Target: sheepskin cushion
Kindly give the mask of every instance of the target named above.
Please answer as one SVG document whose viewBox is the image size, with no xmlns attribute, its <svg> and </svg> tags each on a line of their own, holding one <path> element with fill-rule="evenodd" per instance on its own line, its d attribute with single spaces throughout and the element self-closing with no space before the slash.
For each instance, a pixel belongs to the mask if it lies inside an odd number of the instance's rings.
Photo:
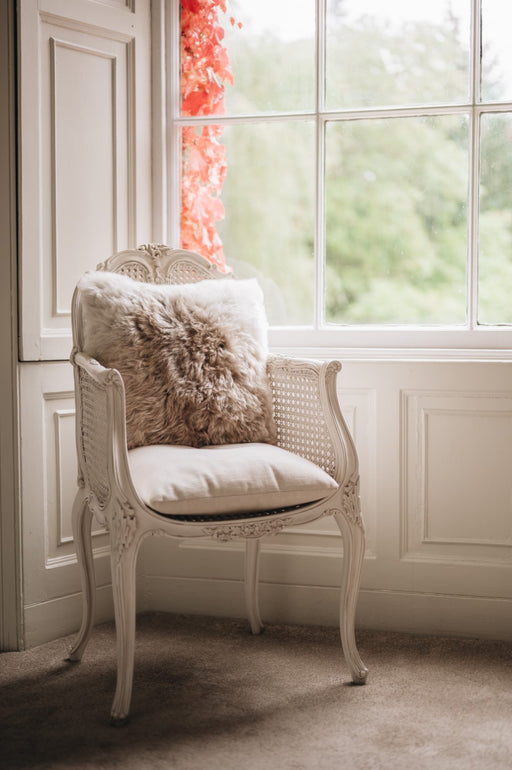
<svg viewBox="0 0 512 770">
<path fill-rule="evenodd" d="M 275 442 L 275 435 L 269 386 L 266 375 L 266 323 L 262 291 L 255 280 L 208 280 L 186 285 L 156 285 L 137 282 L 126 276 L 105 272 L 92 272 L 85 275 L 78 284 L 82 313 L 84 350 L 105 366 L 119 370 L 125 384 L 127 437 L 128 447 L 157 444 L 180 444 L 194 447 L 249 442 Z"/>
<path fill-rule="evenodd" d="M 235 513 L 266 511 L 311 503 L 327 497 L 338 489 L 337 482 L 312 462 L 279 447 L 266 444 L 240 444 L 198 448 L 175 446 L 150 446 L 137 448 L 129 452 L 130 470 L 135 489 L 143 502 L 157 512 L 174 516 L 217 515 Z"/>
</svg>

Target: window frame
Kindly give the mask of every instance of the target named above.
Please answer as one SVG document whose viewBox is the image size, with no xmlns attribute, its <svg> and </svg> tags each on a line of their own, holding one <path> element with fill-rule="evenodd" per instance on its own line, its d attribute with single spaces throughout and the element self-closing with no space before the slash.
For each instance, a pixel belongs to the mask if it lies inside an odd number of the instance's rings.
<svg viewBox="0 0 512 770">
<path fill-rule="evenodd" d="M 180 247 L 179 213 L 180 209 L 181 127 L 208 124 L 229 125 L 277 121 L 311 120 L 315 122 L 316 140 L 316 180 L 314 320 L 312 326 L 282 326 L 269 328 L 269 343 L 274 350 L 300 348 L 313 354 L 344 351 L 353 359 L 472 360 L 512 360 L 512 325 L 478 325 L 477 320 L 480 153 L 480 122 L 482 114 L 512 113 L 512 102 L 481 103 L 479 44 L 481 28 L 481 0 L 471 1 L 470 99 L 462 103 L 403 107 L 326 110 L 324 98 L 325 54 L 325 0 L 316 0 L 316 108 L 309 112 L 265 113 L 252 116 L 181 117 L 179 88 L 180 66 L 180 0 L 157 0 L 153 7 L 153 92 L 154 128 L 153 132 L 155 181 L 154 220 L 155 233 L 159 240 Z M 325 255 L 325 202 L 321 193 L 324 188 L 325 134 L 328 121 L 344 121 L 450 115 L 467 114 L 470 125 L 467 259 L 466 264 L 466 322 L 458 325 L 347 324 L 331 325 L 323 321 L 321 302 L 323 295 Z"/>
</svg>

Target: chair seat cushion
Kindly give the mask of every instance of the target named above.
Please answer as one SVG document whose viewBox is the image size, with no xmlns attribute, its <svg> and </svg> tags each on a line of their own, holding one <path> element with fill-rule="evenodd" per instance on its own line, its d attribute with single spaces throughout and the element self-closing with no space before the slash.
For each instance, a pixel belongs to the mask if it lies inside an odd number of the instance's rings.
<svg viewBox="0 0 512 770">
<path fill-rule="evenodd" d="M 260 442 L 195 448 L 175 445 L 155 445 L 135 448 L 129 451 L 129 462 L 134 486 L 141 500 L 149 507 L 159 513 L 176 516 L 217 515 L 238 512 L 254 512 L 271 510 L 310 503 L 329 496 L 338 488 L 337 482 L 323 470 L 308 460 L 275 446 Z"/>
</svg>

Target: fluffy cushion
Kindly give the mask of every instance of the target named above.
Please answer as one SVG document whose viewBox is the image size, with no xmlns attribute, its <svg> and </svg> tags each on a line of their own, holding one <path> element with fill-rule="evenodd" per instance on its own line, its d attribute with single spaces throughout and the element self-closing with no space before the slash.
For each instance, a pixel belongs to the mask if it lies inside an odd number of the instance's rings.
<svg viewBox="0 0 512 770">
<path fill-rule="evenodd" d="M 266 322 L 262 292 L 256 281 L 210 280 L 179 286 L 144 284 L 124 276 L 106 272 L 93 272 L 85 275 L 79 283 L 83 324 L 84 350 L 107 367 L 116 369 L 122 374 L 126 393 L 127 440 L 129 448 L 152 444 L 176 444 L 198 446 L 248 442 L 273 442 L 275 436 L 269 387 L 266 376 Z"/>
<path fill-rule="evenodd" d="M 266 444 L 240 444 L 236 445 L 197 448 L 174 446 L 157 446 L 139 447 L 128 453 L 133 484 L 142 501 L 156 512 L 171 515 L 210 515 L 231 513 L 264 511 L 308 503 L 327 497 L 339 487 L 336 481 L 315 464 L 284 449 Z"/>
</svg>

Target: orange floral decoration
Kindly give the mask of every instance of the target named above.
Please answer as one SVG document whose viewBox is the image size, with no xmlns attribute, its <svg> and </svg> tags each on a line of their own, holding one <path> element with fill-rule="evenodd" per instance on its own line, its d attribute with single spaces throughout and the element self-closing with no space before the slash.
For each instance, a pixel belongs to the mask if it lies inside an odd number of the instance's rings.
<svg viewBox="0 0 512 770">
<path fill-rule="evenodd" d="M 223 244 L 216 231 L 216 222 L 224 218 L 224 205 L 220 197 L 227 170 L 225 149 L 219 140 L 224 128 L 218 125 L 207 125 L 200 127 L 182 127 L 181 232 L 182 247 L 199 252 L 226 272 L 231 270 L 226 266 Z M 224 31 L 219 23 L 219 12 L 226 13 L 226 0 L 181 0 L 181 115 L 187 117 L 225 114 L 224 86 L 234 82 L 226 47 L 222 43 Z M 237 22 L 230 18 L 232 26 Z"/>
</svg>

